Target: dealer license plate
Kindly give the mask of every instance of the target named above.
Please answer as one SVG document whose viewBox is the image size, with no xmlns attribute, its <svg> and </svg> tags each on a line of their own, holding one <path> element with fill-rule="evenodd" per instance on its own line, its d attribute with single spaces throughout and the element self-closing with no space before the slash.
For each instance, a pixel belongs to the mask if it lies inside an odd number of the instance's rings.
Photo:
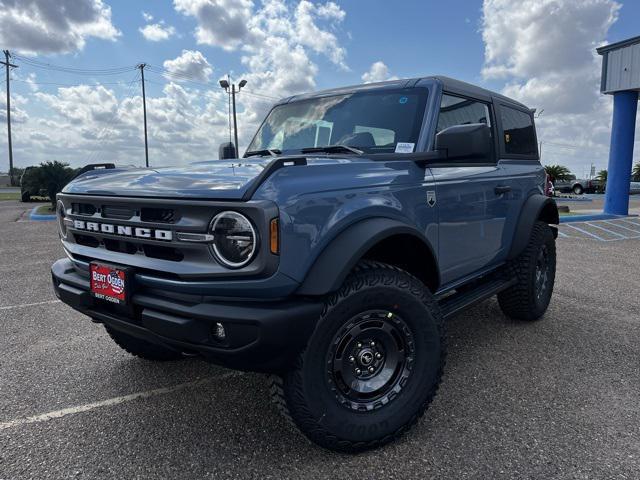
<svg viewBox="0 0 640 480">
<path fill-rule="evenodd" d="M 129 279 L 126 270 L 112 265 L 100 263 L 90 263 L 90 292 L 93 297 L 102 300 L 115 304 L 122 305 L 127 304 L 128 284 Z"/>
</svg>

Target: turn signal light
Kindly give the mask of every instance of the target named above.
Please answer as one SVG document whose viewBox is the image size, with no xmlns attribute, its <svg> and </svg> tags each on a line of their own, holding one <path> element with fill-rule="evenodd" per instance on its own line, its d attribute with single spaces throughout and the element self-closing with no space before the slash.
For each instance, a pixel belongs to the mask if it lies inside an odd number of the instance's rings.
<svg viewBox="0 0 640 480">
<path fill-rule="evenodd" d="M 279 254 L 279 222 L 278 218 L 273 218 L 270 223 L 270 250 L 272 254 Z"/>
</svg>

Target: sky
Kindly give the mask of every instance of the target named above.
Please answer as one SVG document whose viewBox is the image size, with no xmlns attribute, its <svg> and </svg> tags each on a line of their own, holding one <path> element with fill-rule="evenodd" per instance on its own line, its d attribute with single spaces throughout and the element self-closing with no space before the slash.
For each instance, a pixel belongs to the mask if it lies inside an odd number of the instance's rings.
<svg viewBox="0 0 640 480">
<path fill-rule="evenodd" d="M 159 167 L 217 158 L 217 145 L 229 140 L 228 97 L 217 81 L 229 74 L 235 83 L 244 78 L 248 83 L 238 96 L 239 144 L 242 152 L 274 100 L 297 93 L 360 83 L 441 74 L 477 84 L 517 99 L 539 112 L 537 123 L 543 163 L 568 165 L 579 177 L 587 173 L 592 162 L 598 170 L 607 166 L 613 98 L 599 94 L 601 59 L 594 51 L 597 46 L 639 35 L 640 2 L 605 0 L 450 0 L 446 2 L 421 0 L 347 0 L 341 1 L 269 0 L 0 0 L 0 47 L 10 50 L 15 68 L 10 72 L 14 166 L 22 167 L 56 159 L 76 166 L 99 162 L 113 162 L 123 165 L 144 165 L 143 117 L 139 63 L 145 63 L 150 164 Z M 4 72 L 0 72 L 0 172 L 8 169 Z M 640 148 L 636 148 L 636 161 L 640 161 Z"/>
</svg>

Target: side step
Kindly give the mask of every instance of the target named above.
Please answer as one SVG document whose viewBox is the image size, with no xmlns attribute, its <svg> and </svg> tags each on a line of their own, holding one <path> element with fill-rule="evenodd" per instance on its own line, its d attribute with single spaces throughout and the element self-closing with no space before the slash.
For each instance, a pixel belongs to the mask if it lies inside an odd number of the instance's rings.
<svg viewBox="0 0 640 480">
<path fill-rule="evenodd" d="M 442 314 L 445 319 L 449 319 L 467 308 L 496 294 L 512 286 L 518 281 L 515 277 L 510 279 L 497 279 L 481 283 L 469 290 L 445 296 L 439 302 Z"/>
</svg>

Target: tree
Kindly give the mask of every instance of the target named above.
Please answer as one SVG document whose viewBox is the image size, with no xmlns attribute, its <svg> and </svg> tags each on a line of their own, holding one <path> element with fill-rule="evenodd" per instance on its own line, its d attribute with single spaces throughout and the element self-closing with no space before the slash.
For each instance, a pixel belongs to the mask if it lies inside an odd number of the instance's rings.
<svg viewBox="0 0 640 480">
<path fill-rule="evenodd" d="M 634 181 L 640 181 L 640 162 L 634 165 L 632 172 L 632 176 Z"/>
<path fill-rule="evenodd" d="M 607 169 L 603 169 L 598 172 L 596 178 L 600 183 L 601 184 L 600 189 L 603 193 L 605 191 L 607 182 L 608 175 L 608 171 Z"/>
<path fill-rule="evenodd" d="M 547 174 L 555 181 L 563 181 L 571 179 L 571 174 L 570 170 L 566 167 L 561 165 L 548 165 L 544 167 Z"/>
<path fill-rule="evenodd" d="M 68 164 L 57 161 L 42 162 L 37 169 L 36 180 L 40 186 L 40 189 L 46 191 L 52 205 L 53 209 L 55 209 L 56 199 L 56 194 L 60 192 L 69 181 L 73 178 L 75 171 L 68 166 Z"/>
</svg>

